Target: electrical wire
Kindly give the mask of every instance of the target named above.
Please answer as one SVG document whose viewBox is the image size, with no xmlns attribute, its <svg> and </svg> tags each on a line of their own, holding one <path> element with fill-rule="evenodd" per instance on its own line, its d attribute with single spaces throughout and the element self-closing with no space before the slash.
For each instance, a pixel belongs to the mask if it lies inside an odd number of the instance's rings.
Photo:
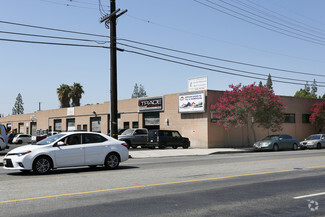
<svg viewBox="0 0 325 217">
<path fill-rule="evenodd" d="M 246 22 L 271 31 L 297 39 L 299 39 L 308 42 L 324 46 L 325 44 L 325 43 L 321 42 L 318 41 L 312 38 L 311 39 L 307 39 L 311 37 L 309 37 L 303 36 L 305 37 L 300 37 L 296 36 L 299 35 L 299 36 L 301 35 L 275 26 L 258 20 L 245 15 L 241 14 L 230 9 L 226 9 L 231 11 L 233 12 L 247 18 L 254 20 L 255 22 L 243 18 L 232 14 L 212 6 L 199 1 L 200 0 L 192 0 L 200 4 L 230 16 Z M 262 23 L 268 25 L 268 26 L 264 26 L 260 24 L 259 23 Z M 212 3 L 218 5 L 219 7 L 226 8 L 215 3 Z M 276 29 L 281 29 L 282 31 L 280 31 Z M 269 26 L 273 27 L 272 28 L 268 27 Z M 284 31 L 287 31 L 285 32 L 281 32 Z M 289 33 L 293 33 L 291 34 L 290 35 Z M 210 2 L 207 0 L 206 0 L 206 1 Z M 256 22 L 260 22 L 258 23 L 256 23 Z M 288 33 L 286 33 L 286 32 L 290 32 Z"/>
<path fill-rule="evenodd" d="M 192 64 L 182 62 L 156 56 L 143 53 L 135 51 L 125 49 L 122 51 L 126 52 L 144 56 L 156 59 L 174 63 L 191 67 L 206 70 L 216 72 L 224 74 L 231 75 L 248 78 L 263 80 L 267 80 L 268 79 L 253 76 L 245 75 L 229 72 L 224 71 L 220 70 L 212 69 L 207 67 L 199 66 Z M 293 82 L 286 81 L 272 80 L 272 82 L 285 83 L 285 84 L 300 85 L 305 85 L 305 84 Z M 317 87 L 325 87 L 325 85 L 317 85 Z"/>
<path fill-rule="evenodd" d="M 248 74 L 260 76 L 267 76 L 265 77 L 269 76 L 264 74 L 249 71 L 236 69 L 227 67 L 220 66 L 212 64 L 202 62 L 185 58 L 175 56 L 163 53 L 150 50 L 141 48 L 118 42 L 117 44 L 128 47 L 136 49 L 143 51 L 152 53 L 167 57 L 171 58 L 185 61 L 189 62 L 203 65 L 212 67 L 219 68 L 226 70 L 228 70 L 245 73 Z M 272 76 L 273 78 L 290 80 L 294 81 L 305 82 L 314 82 L 312 81 L 308 81 L 299 79 L 291 78 L 276 76 Z M 325 82 L 321 82 L 319 81 L 316 83 L 324 83 L 325 85 Z"/>
<path fill-rule="evenodd" d="M 75 31 L 65 30 L 53 28 L 38 26 L 26 24 L 16 23 L 15 22 L 11 22 L 0 20 L 0 23 L 9 24 L 14 25 L 27 27 L 34 28 L 42 29 L 47 30 L 63 32 L 68 33 L 78 34 L 92 36 L 108 38 L 110 36 L 96 34 L 90 33 L 79 32 Z"/>
<path fill-rule="evenodd" d="M 271 67 L 258 65 L 254 64 L 247 63 L 230 60 L 219 58 L 207 56 L 205 55 L 197 54 L 189 52 L 164 47 L 150 44 L 146 43 L 139 42 L 127 39 L 119 38 L 116 40 L 120 40 L 134 43 L 143 45 L 157 48 L 166 50 L 180 53 L 190 55 L 204 58 L 221 61 L 231 63 L 248 66 L 253 67 L 261 68 L 275 71 L 279 71 L 297 74 L 308 75 L 321 77 L 325 77 L 325 75 L 323 74 L 308 73 L 304 72 L 289 70 Z"/>
<path fill-rule="evenodd" d="M 0 41 L 2 41 L 14 42 L 23 43 L 38 44 L 53 45 L 70 46 L 79 47 L 83 47 L 100 48 L 104 48 L 108 49 L 111 47 L 103 46 L 90 45 L 76 44 L 60 43 L 48 42 L 34 41 L 18 40 L 12 39 L 0 38 Z"/>
<path fill-rule="evenodd" d="M 138 44 L 152 47 L 166 50 L 180 53 L 194 56 L 199 57 L 215 60 L 247 66 L 261 68 L 275 71 L 279 71 L 297 74 L 300 74 L 312 76 L 325 77 L 325 75 L 295 71 L 271 67 L 252 64 L 241 62 L 230 60 L 219 58 L 202 55 L 184 51 L 173 49 L 155 45 L 135 41 L 127 39 L 120 38 L 116 39 L 120 41 L 125 41 Z M 6 21 L 1 21 L 0 19 L 0 23 L 3 23 L 17 25 L 28 27 L 38 28 L 43 29 L 57 31 L 69 33 L 79 34 L 86 35 L 101 37 L 109 38 L 108 36 L 89 33 L 79 32 L 66 30 L 50 28 L 24 24 L 10 22 Z M 98 43 L 102 42 L 103 43 L 107 41 L 100 41 L 84 39 L 76 39 L 63 37 L 47 36 L 34 35 L 30 34 L 24 34 L 23 32 L 23 35 L 27 35 L 41 37 L 57 38 L 58 39 L 76 40 L 93 41 Z M 12 32 L 9 34 L 21 34 L 19 33 L 12 33 Z"/>
<path fill-rule="evenodd" d="M 306 36 L 299 34 L 300 36 L 310 38 L 314 40 L 318 40 L 323 41 L 324 38 L 325 40 L 325 37 L 324 37 L 310 33 L 290 26 L 273 20 L 268 18 L 264 16 L 262 16 L 247 10 L 232 4 L 223 0 L 218 0 L 232 7 L 250 14 L 259 18 L 261 18 L 269 22 L 271 22 L 277 25 L 284 26 L 282 27 L 288 28 L 297 32 L 304 34 L 310 35 L 316 37 L 316 39 L 311 37 Z M 282 28 L 279 28 L 279 29 L 290 32 L 291 33 L 295 33 Z M 267 23 L 260 21 L 261 22 L 264 24 L 268 24 Z M 206 1 L 211 2 L 210 0 L 206 0 Z M 271 25 L 272 27 L 274 26 L 272 25 Z M 319 38 L 321 39 L 318 39 L 317 38 Z M 213 4 L 215 4 L 214 2 Z M 241 14 L 240 12 L 239 14 Z"/>
<path fill-rule="evenodd" d="M 44 35 L 32 34 L 24 33 L 14 32 L 0 31 L 0 33 L 7 34 L 20 35 L 24 36 L 37 37 L 50 38 L 55 39 L 68 40 L 72 40 L 88 42 L 95 42 L 99 44 L 102 44 L 109 43 L 109 41 L 102 41 L 86 39 L 73 38 L 65 37 L 52 36 Z"/>
</svg>

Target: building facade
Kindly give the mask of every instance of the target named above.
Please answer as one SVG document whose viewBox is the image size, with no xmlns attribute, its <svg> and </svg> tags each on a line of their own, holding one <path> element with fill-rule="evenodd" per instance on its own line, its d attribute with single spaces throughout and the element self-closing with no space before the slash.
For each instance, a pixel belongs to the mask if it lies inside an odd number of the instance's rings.
<svg viewBox="0 0 325 217">
<path fill-rule="evenodd" d="M 210 108 L 210 105 L 215 104 L 219 98 L 223 95 L 223 91 L 207 90 L 198 92 L 190 92 L 135 99 L 118 100 L 118 128 L 138 128 L 178 130 L 184 136 L 190 138 L 192 148 L 239 147 L 252 146 L 253 142 L 253 135 L 246 127 L 232 128 L 226 131 L 222 126 L 217 125 L 216 120 L 213 119 L 213 112 Z M 4 124 L 7 128 L 19 133 L 23 133 L 35 135 L 41 130 L 62 132 L 74 130 L 84 130 L 109 134 L 110 106 L 109 101 L 102 104 L 90 105 L 85 106 L 39 111 L 34 113 L 8 116 L 0 118 L 0 124 Z M 282 96 L 281 98 L 287 108 L 285 121 L 282 126 L 283 131 L 274 133 L 285 133 L 302 140 L 311 134 L 318 133 L 320 129 L 316 129 L 313 125 L 309 123 L 310 110 L 313 104 L 323 102 L 324 100 L 290 97 Z M 256 135 L 258 140 L 270 134 L 275 134 L 265 129 L 255 127 Z"/>
</svg>

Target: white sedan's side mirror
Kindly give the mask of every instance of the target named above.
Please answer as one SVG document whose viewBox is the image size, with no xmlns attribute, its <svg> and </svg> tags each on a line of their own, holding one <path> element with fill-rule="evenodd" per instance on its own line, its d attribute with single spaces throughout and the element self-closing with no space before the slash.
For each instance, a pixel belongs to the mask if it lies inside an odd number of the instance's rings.
<svg viewBox="0 0 325 217">
<path fill-rule="evenodd" d="M 58 143 L 57 141 L 57 146 L 64 146 L 66 144 L 64 142 L 60 141 Z"/>
</svg>

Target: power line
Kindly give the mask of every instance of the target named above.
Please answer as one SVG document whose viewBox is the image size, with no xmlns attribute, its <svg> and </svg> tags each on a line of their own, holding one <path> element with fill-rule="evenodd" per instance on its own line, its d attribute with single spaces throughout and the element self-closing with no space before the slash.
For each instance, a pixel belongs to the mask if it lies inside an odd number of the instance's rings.
<svg viewBox="0 0 325 217">
<path fill-rule="evenodd" d="M 307 75 L 312 76 L 325 77 L 325 75 L 317 74 L 313 73 L 309 73 L 278 68 L 272 67 L 264 66 L 253 64 L 236 61 L 213 57 L 184 51 L 173 49 L 155 45 L 150 44 L 136 41 L 120 38 L 117 39 L 121 41 L 121 40 L 129 42 L 143 45 L 152 47 L 166 50 L 180 53 L 199 57 L 215 60 L 247 66 L 261 68 L 275 71 L 279 71 L 297 74 Z M 85 35 L 92 36 L 100 37 L 109 38 L 108 36 L 90 33 L 81 32 L 75 31 L 65 30 L 54 28 L 45 27 L 26 24 L 17 23 L 5 21 L 0 20 L 0 23 L 2 23 L 21 26 L 35 28 L 49 30 L 62 32 L 69 33 Z M 84 40 L 88 41 L 88 39 L 76 39 L 60 37 L 56 37 L 61 39 L 76 40 Z M 45 37 L 50 37 L 55 38 L 54 36 L 44 36 Z M 13 34 L 21 34 L 19 33 L 10 33 Z M 92 41 L 99 42 L 94 40 L 89 40 L 90 41 Z M 28 35 L 32 36 L 32 33 Z M 38 36 L 43 37 L 43 36 L 37 35 L 38 38 Z M 20 33 L 23 34 L 25 33 Z"/>
<path fill-rule="evenodd" d="M 104 46 L 88 45 L 76 44 L 60 43 L 48 42 L 34 41 L 18 40 L 2 38 L 0 38 L 0 41 L 16 42 L 21 43 L 25 43 L 38 44 L 55 45 L 68 46 L 81 47 L 85 47 L 100 48 L 104 48 L 108 49 L 111 47 Z"/>
<path fill-rule="evenodd" d="M 156 59 L 174 63 L 187 66 L 201 69 L 211 71 L 225 74 L 230 75 L 238 76 L 248 78 L 263 80 L 267 80 L 268 79 L 253 76 L 237 74 L 237 73 L 228 72 L 220 70 L 212 69 L 207 67 L 199 66 L 192 64 L 182 62 L 156 56 L 143 53 L 135 51 L 129 50 L 124 49 L 123 51 L 127 52 L 144 56 Z M 286 81 L 272 80 L 273 82 L 277 82 L 282 83 L 296 85 L 305 85 L 301 83 L 299 83 Z M 317 87 L 325 87 L 325 85 L 317 85 Z"/>
<path fill-rule="evenodd" d="M 164 47 L 135 41 L 121 38 L 117 39 L 143 45 L 157 48 L 180 53 L 209 59 L 216 60 L 231 63 L 248 66 L 253 67 L 261 68 L 275 71 L 279 71 L 297 74 L 307 75 L 312 76 L 325 77 L 325 75 L 319 74 L 302 72 L 290 70 L 283 69 L 265 66 L 241 62 L 230 60 L 219 58 L 207 56 L 205 55 L 197 54 L 189 52 Z"/>
<path fill-rule="evenodd" d="M 22 26 L 26 27 L 42 29 L 46 30 L 57 31 L 61 32 L 77 34 L 86 35 L 90 36 L 103 37 L 107 38 L 108 36 L 96 34 L 90 33 L 79 32 L 75 31 L 65 30 L 53 28 L 38 26 L 26 24 L 24 24 L 12 22 L 0 20 L 0 23 L 8 24 L 13 25 Z"/>
<path fill-rule="evenodd" d="M 74 5 L 70 3 L 71 4 L 67 3 L 63 3 L 47 0 L 38 0 L 40 1 L 53 4 L 60 5 L 68 7 L 72 7 L 77 8 L 87 9 L 96 10 L 95 8 L 86 7 Z"/>
<path fill-rule="evenodd" d="M 244 17 L 254 20 L 255 22 L 243 18 L 232 14 L 212 6 L 204 3 L 197 0 L 192 0 L 200 4 L 230 16 L 234 17 L 238 19 L 246 22 L 260 27 L 266 29 L 270 31 L 276 32 L 283 35 L 287 35 L 286 36 L 298 39 L 308 42 L 324 46 L 325 44 L 325 43 L 317 41 L 318 40 L 311 38 L 312 39 L 307 39 L 310 38 L 305 36 L 301 37 L 295 36 L 297 35 L 301 36 L 302 35 L 283 29 L 270 24 L 266 23 L 242 14 L 235 11 L 219 5 L 215 3 L 211 3 L 231 11 Z M 269 25 L 268 26 L 264 26 L 260 24 L 258 24 L 261 23 L 267 25 Z M 281 29 L 282 31 L 280 31 L 276 29 Z M 268 27 L 269 26 L 273 27 L 272 28 Z M 209 2 L 211 1 L 205 0 Z M 285 32 L 281 32 L 284 31 L 287 31 Z M 256 22 L 260 22 L 258 23 L 256 23 Z M 290 33 L 285 33 L 288 32 Z"/>
<path fill-rule="evenodd" d="M 193 63 L 199 64 L 212 67 L 220 68 L 225 70 L 229 70 L 233 71 L 240 72 L 248 74 L 262 76 L 267 76 L 265 77 L 269 76 L 264 74 L 248 71 L 242 70 L 226 67 L 216 65 L 202 62 L 194 60 L 192 60 L 184 58 L 171 55 L 158 52 L 150 50 L 137 47 L 122 43 L 119 43 L 117 44 L 136 49 L 143 51 L 152 53 L 180 60 L 187 61 Z M 277 76 L 271 76 L 274 78 L 289 80 L 301 82 L 306 82 L 306 80 L 297 79 L 293 78 L 289 78 Z M 325 85 L 325 82 L 321 82 L 319 81 L 316 83 L 324 83 Z M 307 81 L 310 82 L 314 82 L 312 81 Z"/>
<path fill-rule="evenodd" d="M 24 36 L 37 37 L 50 38 L 54 39 L 69 40 L 83 41 L 88 42 L 95 42 L 99 44 L 104 44 L 110 42 L 108 41 L 101 41 L 86 39 L 73 38 L 65 37 L 51 36 L 45 35 L 31 34 L 15 32 L 0 31 L 0 33 L 7 34 L 21 35 Z"/>
<path fill-rule="evenodd" d="M 310 33 L 310 32 L 303 31 L 299 29 L 295 28 L 285 24 L 275 21 L 264 16 L 262 16 L 247 10 L 240 7 L 224 1 L 225 0 L 219 0 L 222 2 L 232 7 L 240 10 L 250 14 L 259 18 L 261 18 L 268 21 L 269 22 L 276 23 L 274 24 L 279 25 L 293 30 L 304 34 L 311 35 L 315 37 L 319 38 L 321 39 L 315 39 L 317 40 L 323 41 L 324 37 Z M 314 38 L 313 38 L 299 34 L 300 36 L 309 38 L 315 40 Z M 290 32 L 291 33 L 295 33 L 282 28 L 279 28 L 279 29 Z M 208 0 L 205 0 L 213 4 L 215 4 Z M 267 23 L 260 21 L 261 22 L 264 24 L 268 24 Z M 272 25 L 270 25 L 273 27 L 276 27 Z M 225 8 L 229 9 L 226 7 L 225 7 Z M 239 14 L 243 15 L 240 13 L 239 13 Z M 252 17 L 251 19 L 253 19 Z"/>
</svg>

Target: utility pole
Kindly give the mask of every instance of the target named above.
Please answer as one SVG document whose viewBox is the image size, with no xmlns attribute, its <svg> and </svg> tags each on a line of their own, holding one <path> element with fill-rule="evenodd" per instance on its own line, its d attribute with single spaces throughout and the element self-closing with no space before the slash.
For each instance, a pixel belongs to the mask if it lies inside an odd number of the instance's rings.
<svg viewBox="0 0 325 217">
<path fill-rule="evenodd" d="M 114 14 L 110 19 L 110 60 L 111 64 L 110 75 L 110 84 L 111 90 L 110 88 L 111 96 L 110 109 L 111 113 L 110 118 L 110 126 L 111 134 L 110 134 L 112 137 L 117 139 L 118 135 L 117 122 L 117 108 L 118 104 L 117 99 L 117 64 L 116 37 L 116 15 Z M 110 8 L 111 10 L 111 14 L 115 13 L 116 8 L 116 4 L 115 0 L 111 0 Z"/>
<path fill-rule="evenodd" d="M 41 102 L 39 102 L 39 111 L 41 111 Z"/>
<path fill-rule="evenodd" d="M 116 140 L 118 136 L 117 121 L 118 112 L 117 109 L 118 105 L 117 96 L 117 58 L 116 35 L 116 19 L 123 14 L 127 12 L 127 10 L 125 10 L 119 14 L 117 16 L 117 14 L 120 10 L 121 9 L 116 10 L 116 1 L 114 0 L 110 0 L 110 8 L 111 14 L 109 15 L 105 15 L 105 16 L 101 18 L 100 22 L 104 22 L 105 20 L 106 28 L 109 21 L 110 35 L 110 66 L 111 64 L 110 71 L 110 133 L 111 137 L 116 138 Z"/>
</svg>

